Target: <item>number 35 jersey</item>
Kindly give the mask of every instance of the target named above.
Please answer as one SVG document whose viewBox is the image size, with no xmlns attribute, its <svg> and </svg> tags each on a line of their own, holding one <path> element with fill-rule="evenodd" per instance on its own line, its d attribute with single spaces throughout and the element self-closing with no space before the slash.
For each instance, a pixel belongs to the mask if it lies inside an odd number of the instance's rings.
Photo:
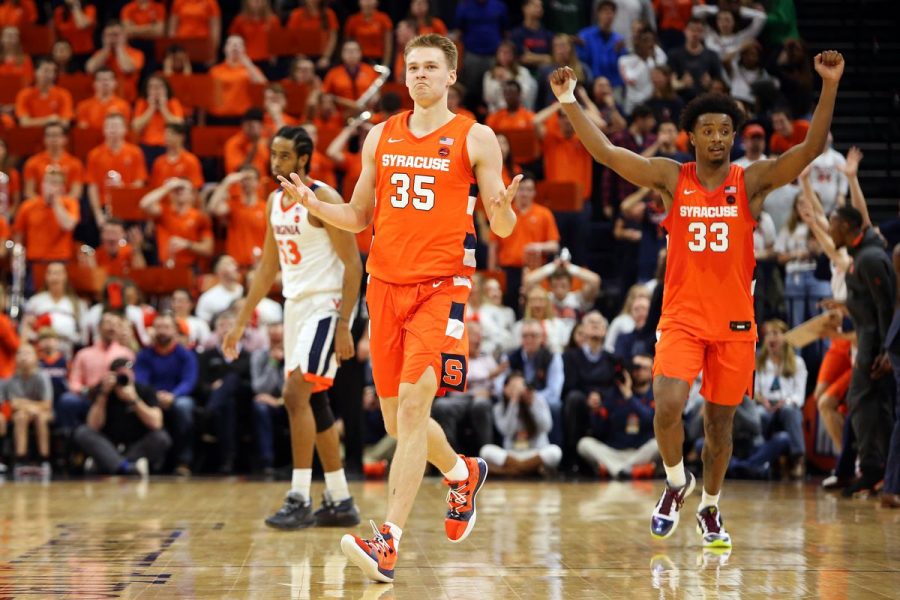
<svg viewBox="0 0 900 600">
<path fill-rule="evenodd" d="M 276 242 L 282 274 L 282 294 L 287 299 L 295 299 L 321 293 L 340 293 L 342 289 L 344 266 L 337 254 L 325 227 L 315 227 L 309 221 L 309 211 L 297 202 L 285 206 L 284 190 L 278 189 L 274 194 L 270 217 L 271 228 Z M 315 180 L 310 187 L 313 191 L 324 184 Z"/>
<path fill-rule="evenodd" d="M 411 110 L 389 118 L 386 122 L 375 152 L 376 172 L 376 202 L 374 212 L 374 235 L 366 270 L 375 278 L 392 284 L 414 284 L 451 276 L 470 276 L 476 268 L 475 253 L 476 240 L 473 217 L 476 199 L 473 190 L 475 179 L 467 149 L 467 136 L 475 121 L 459 115 L 440 128 L 423 137 L 415 137 L 408 128 Z"/>
<path fill-rule="evenodd" d="M 683 329 L 701 339 L 716 341 L 756 340 L 753 299 L 753 284 L 755 265 L 753 233 L 756 223 L 751 214 L 744 184 L 743 167 L 731 165 L 727 178 L 717 189 L 710 191 L 704 189 L 697 178 L 695 161 L 682 165 L 671 209 L 662 224 L 668 232 L 668 247 L 662 313 L 658 327 L 661 332 L 667 329 Z"/>
</svg>

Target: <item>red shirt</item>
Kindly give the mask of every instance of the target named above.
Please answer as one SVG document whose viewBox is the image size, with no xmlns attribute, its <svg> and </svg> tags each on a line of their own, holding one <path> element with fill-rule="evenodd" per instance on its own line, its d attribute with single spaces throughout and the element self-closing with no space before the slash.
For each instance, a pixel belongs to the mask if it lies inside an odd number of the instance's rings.
<svg viewBox="0 0 900 600">
<path fill-rule="evenodd" d="M 777 132 L 773 133 L 770 139 L 770 153 L 777 155 L 783 154 L 792 147 L 801 143 L 805 140 L 809 127 L 809 122 L 804 120 L 795 120 L 793 123 L 793 131 L 790 137 L 786 138 Z"/>
</svg>

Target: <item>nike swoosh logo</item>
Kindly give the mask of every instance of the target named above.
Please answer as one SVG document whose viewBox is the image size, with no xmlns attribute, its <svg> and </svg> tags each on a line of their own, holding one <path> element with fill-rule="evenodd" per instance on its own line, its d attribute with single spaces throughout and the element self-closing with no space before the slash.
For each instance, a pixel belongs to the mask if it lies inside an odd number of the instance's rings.
<svg viewBox="0 0 900 600">
<path fill-rule="evenodd" d="M 394 139 L 395 138 L 390 138 L 386 141 L 388 141 L 388 143 L 395 143 L 400 142 L 404 140 L 404 138 Z"/>
<path fill-rule="evenodd" d="M 443 282 L 444 281 L 438 281 L 433 283 L 433 288 L 436 288 L 440 286 Z"/>
<path fill-rule="evenodd" d="M 684 195 L 690 195 L 696 192 L 697 190 L 693 189 L 695 190 L 685 190 L 683 191 Z"/>
</svg>

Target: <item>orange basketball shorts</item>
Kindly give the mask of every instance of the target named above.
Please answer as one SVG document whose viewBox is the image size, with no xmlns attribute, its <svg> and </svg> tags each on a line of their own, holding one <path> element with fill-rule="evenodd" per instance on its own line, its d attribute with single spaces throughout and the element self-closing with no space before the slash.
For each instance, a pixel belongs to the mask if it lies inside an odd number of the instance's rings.
<svg viewBox="0 0 900 600">
<path fill-rule="evenodd" d="M 682 329 L 668 329 L 660 332 L 656 347 L 653 374 L 683 380 L 691 384 L 702 370 L 701 396 L 711 403 L 729 406 L 739 405 L 745 395 L 752 395 L 756 341 L 716 341 L 704 340 Z"/>
<path fill-rule="evenodd" d="M 366 294 L 369 317 L 370 356 L 376 392 L 382 398 L 398 396 L 400 383 L 416 383 L 429 366 L 433 368 L 438 381 L 438 396 L 450 390 L 465 391 L 468 361 L 468 341 L 465 325 L 465 308 L 471 289 L 471 281 L 465 277 L 445 277 L 417 284 L 402 285 L 389 283 L 370 277 Z"/>
</svg>

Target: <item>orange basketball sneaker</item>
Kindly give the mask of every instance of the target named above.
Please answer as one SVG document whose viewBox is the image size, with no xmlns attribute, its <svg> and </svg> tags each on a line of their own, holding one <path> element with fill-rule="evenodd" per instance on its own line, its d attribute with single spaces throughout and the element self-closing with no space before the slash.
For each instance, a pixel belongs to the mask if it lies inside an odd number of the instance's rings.
<svg viewBox="0 0 900 600">
<path fill-rule="evenodd" d="M 366 576 L 375 581 L 387 583 L 392 583 L 394 578 L 394 568 L 397 558 L 397 553 L 395 541 L 387 524 L 382 524 L 380 531 L 373 521 L 369 521 L 376 535 L 370 539 L 364 539 L 352 534 L 344 535 L 341 541 L 341 547 L 344 554 L 351 562 L 361 569 Z"/>
<path fill-rule="evenodd" d="M 469 472 L 467 479 L 453 482 L 445 479 L 444 483 L 450 486 L 447 497 L 448 509 L 445 521 L 445 530 L 448 538 L 451 542 L 456 543 L 463 541 L 470 533 L 476 523 L 476 496 L 485 481 L 488 470 L 487 464 L 483 459 L 476 457 L 467 457 L 460 455 L 467 465 Z"/>
</svg>

